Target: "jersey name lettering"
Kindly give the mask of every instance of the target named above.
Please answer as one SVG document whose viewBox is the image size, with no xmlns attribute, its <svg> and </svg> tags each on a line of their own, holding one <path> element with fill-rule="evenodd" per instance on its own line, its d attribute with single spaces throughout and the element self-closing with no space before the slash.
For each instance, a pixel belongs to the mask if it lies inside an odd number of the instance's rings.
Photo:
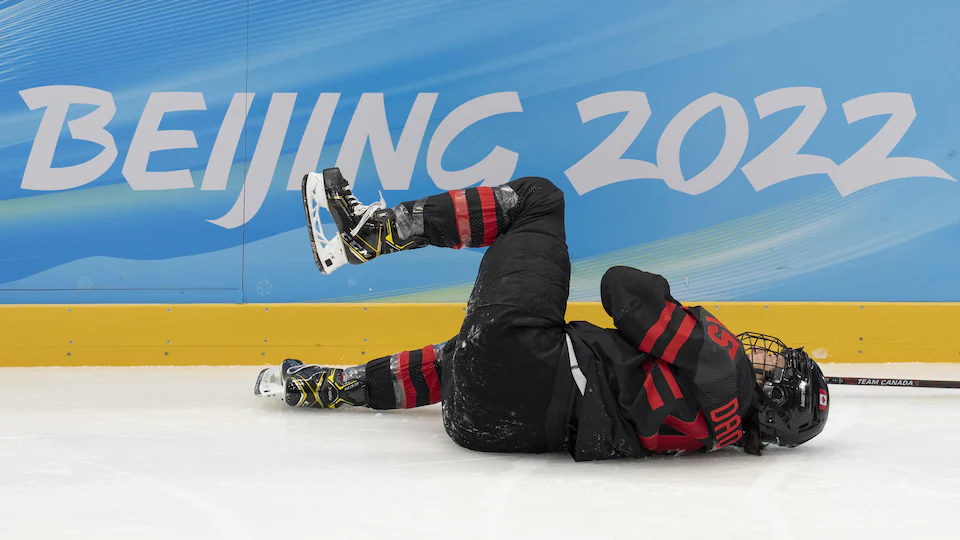
<svg viewBox="0 0 960 540">
<path fill-rule="evenodd" d="M 738 441 L 742 438 L 741 419 L 736 413 L 739 407 L 738 399 L 736 397 L 727 404 L 715 409 L 710 413 L 710 417 L 715 425 L 716 445 L 715 449 L 719 449 Z"/>
</svg>

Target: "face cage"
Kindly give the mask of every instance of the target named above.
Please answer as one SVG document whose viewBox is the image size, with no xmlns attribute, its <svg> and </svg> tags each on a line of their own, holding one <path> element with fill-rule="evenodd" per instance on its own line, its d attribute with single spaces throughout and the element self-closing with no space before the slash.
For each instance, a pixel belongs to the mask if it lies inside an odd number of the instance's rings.
<svg viewBox="0 0 960 540">
<path fill-rule="evenodd" d="M 770 399 L 780 407 L 798 407 L 804 409 L 810 406 L 807 390 L 811 375 L 810 361 L 802 349 L 792 349 L 775 337 L 762 334 L 748 332 L 739 335 L 744 351 L 751 360 L 758 383 Z"/>
</svg>

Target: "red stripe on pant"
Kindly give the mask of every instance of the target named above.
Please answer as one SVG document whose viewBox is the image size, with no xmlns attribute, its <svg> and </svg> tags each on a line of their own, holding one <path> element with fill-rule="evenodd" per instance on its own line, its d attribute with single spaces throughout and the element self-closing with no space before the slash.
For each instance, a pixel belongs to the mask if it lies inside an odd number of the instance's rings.
<svg viewBox="0 0 960 540">
<path fill-rule="evenodd" d="M 429 389 L 429 404 L 439 403 L 441 397 L 441 390 L 440 381 L 435 369 L 436 353 L 432 345 L 429 345 L 422 349 L 422 372 Z"/>
<path fill-rule="evenodd" d="M 460 240 L 454 249 L 459 249 L 463 247 L 470 247 L 471 243 L 471 230 L 466 195 L 464 190 L 458 190 L 449 192 L 453 201 L 458 232 Z"/>
<path fill-rule="evenodd" d="M 488 246 L 492 244 L 498 235 L 498 228 L 496 216 L 496 203 L 492 187 L 479 187 L 477 190 L 479 194 L 484 228 L 483 241 L 483 246 Z"/>
<path fill-rule="evenodd" d="M 416 391 L 410 376 L 409 366 L 410 360 L 408 351 L 404 351 L 399 354 L 398 361 L 398 366 L 396 376 L 401 383 L 404 391 L 405 402 L 402 404 L 403 408 L 412 408 L 416 407 Z"/>
<path fill-rule="evenodd" d="M 661 314 L 657 322 L 648 330 L 639 346 L 640 350 L 650 354 L 656 342 L 664 332 L 676 308 L 676 304 L 668 301 Z"/>
<path fill-rule="evenodd" d="M 686 342 L 690 336 L 696 324 L 696 319 L 688 313 L 684 313 L 684 318 L 677 332 L 671 340 L 661 358 L 668 363 L 673 363 L 679 350 Z"/>
</svg>

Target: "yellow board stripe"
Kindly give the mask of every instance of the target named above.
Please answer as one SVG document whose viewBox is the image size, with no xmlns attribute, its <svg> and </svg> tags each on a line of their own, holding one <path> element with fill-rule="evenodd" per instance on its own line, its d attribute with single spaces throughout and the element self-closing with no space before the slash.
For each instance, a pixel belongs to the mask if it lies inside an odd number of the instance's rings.
<svg viewBox="0 0 960 540">
<path fill-rule="evenodd" d="M 298 358 L 311 363 L 349 365 L 447 340 L 458 332 L 466 308 L 460 304 L 371 304 L 65 305 L 0 305 L 0 366 L 32 366 L 245 365 L 279 364 L 284 358 Z M 960 303 L 711 303 L 703 305 L 736 332 L 750 330 L 775 334 L 792 346 L 803 344 L 814 357 L 831 362 L 960 362 L 960 345 L 955 338 L 956 325 L 960 324 Z M 568 320 L 588 320 L 603 327 L 613 325 L 598 303 L 571 303 L 567 315 Z"/>
</svg>

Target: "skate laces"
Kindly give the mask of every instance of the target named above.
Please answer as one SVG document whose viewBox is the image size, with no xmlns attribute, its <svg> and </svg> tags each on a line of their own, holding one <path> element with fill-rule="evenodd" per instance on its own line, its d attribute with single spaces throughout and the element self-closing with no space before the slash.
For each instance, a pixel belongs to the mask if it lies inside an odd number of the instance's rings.
<svg viewBox="0 0 960 540">
<path fill-rule="evenodd" d="M 380 191 L 380 200 L 373 203 L 368 206 L 362 205 L 350 191 L 344 196 L 352 207 L 355 215 L 359 215 L 359 220 L 356 226 L 349 233 L 352 237 L 356 235 L 375 213 L 385 208 L 386 204 Z"/>
<path fill-rule="evenodd" d="M 350 190 L 346 190 L 344 194 L 344 198 L 348 204 L 355 215 L 361 212 L 367 208 L 354 196 Z"/>
<path fill-rule="evenodd" d="M 365 382 L 365 365 L 360 365 L 341 368 L 341 382 L 344 383 L 355 381 Z M 311 368 L 315 368 L 321 370 L 323 374 L 321 378 L 327 378 L 332 373 L 336 373 L 338 368 L 316 364 L 300 364 L 289 368 L 282 374 L 289 377 L 295 375 L 301 371 Z"/>
<path fill-rule="evenodd" d="M 286 375 L 292 375 L 296 374 L 305 369 L 309 368 L 330 369 L 330 368 L 316 364 L 300 364 L 298 365 L 289 367 L 286 371 Z"/>
</svg>

